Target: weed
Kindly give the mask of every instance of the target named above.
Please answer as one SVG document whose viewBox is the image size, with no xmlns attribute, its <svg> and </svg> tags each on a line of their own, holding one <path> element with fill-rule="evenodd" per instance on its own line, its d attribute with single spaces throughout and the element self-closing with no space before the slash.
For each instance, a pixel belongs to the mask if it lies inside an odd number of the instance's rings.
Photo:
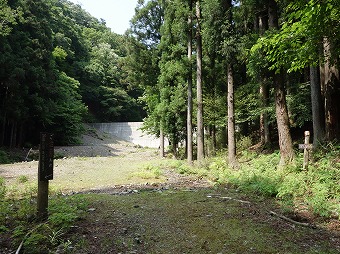
<svg viewBox="0 0 340 254">
<path fill-rule="evenodd" d="M 44 235 L 40 233 L 36 232 L 35 232 L 33 233 L 25 239 L 24 244 L 25 253 L 33 253 L 31 254 L 40 253 L 46 253 L 48 250 L 48 246 L 45 244 L 43 244 L 48 242 L 48 238 Z"/>
<path fill-rule="evenodd" d="M 248 136 L 242 136 L 237 143 L 237 148 L 239 151 L 243 151 L 248 149 L 252 145 L 252 141 L 250 137 Z"/>
<path fill-rule="evenodd" d="M 5 195 L 6 195 L 7 189 L 6 187 L 4 178 L 0 177 L 0 199 L 4 199 Z"/>
<path fill-rule="evenodd" d="M 23 175 L 19 176 L 17 180 L 19 184 L 20 183 L 22 184 L 28 182 L 28 180 L 29 180 L 27 176 Z"/>
<path fill-rule="evenodd" d="M 11 246 L 16 248 L 22 242 L 25 253 L 49 253 L 48 250 L 52 250 L 64 242 L 67 247 L 67 241 L 63 239 L 64 235 L 70 227 L 83 213 L 87 209 L 87 204 L 81 197 L 77 196 L 69 197 L 55 196 L 50 199 L 49 211 L 50 215 L 47 222 L 40 224 L 36 223 L 36 202 L 33 190 L 36 190 L 34 186 L 24 183 L 26 186 L 19 191 L 14 185 L 9 188 L 5 186 L 4 180 L 0 178 L 0 233 L 7 235 L 4 239 L 10 242 Z"/>
<path fill-rule="evenodd" d="M 72 197 L 68 197 L 52 199 L 49 206 L 49 211 L 50 215 L 48 219 L 49 222 L 53 228 L 69 228 L 73 223 L 75 221 L 79 218 L 84 210 L 85 210 L 86 204 L 84 200 L 78 196 L 74 196 Z"/>
<path fill-rule="evenodd" d="M 64 228 L 57 229 L 59 230 L 54 230 L 51 228 L 49 228 L 51 232 L 49 235 L 49 242 L 50 242 L 52 246 L 56 246 L 57 245 L 61 242 L 62 242 L 62 237 L 65 233 L 63 229 Z"/>
<path fill-rule="evenodd" d="M 150 165 L 146 165 L 141 171 L 137 172 L 131 174 L 132 177 L 139 177 L 143 179 L 160 179 L 161 175 L 162 177 L 163 172 L 159 166 Z"/>
<path fill-rule="evenodd" d="M 340 176 L 339 172 L 340 166 L 338 160 L 338 150 L 333 150 L 322 158 L 319 153 L 317 160 L 311 164 L 308 171 L 302 171 L 302 156 L 298 155 L 295 162 L 281 169 L 276 168 L 279 162 L 280 156 L 278 152 L 267 155 L 259 154 L 248 151 L 243 151 L 239 160 L 241 162 L 240 169 L 236 171 L 228 168 L 224 154 L 209 160 L 198 168 L 192 168 L 180 167 L 179 172 L 184 174 L 198 174 L 205 175 L 217 184 L 228 184 L 244 191 L 270 197 L 276 197 L 284 204 L 288 207 L 295 208 L 297 205 L 306 207 L 314 214 L 327 217 L 331 216 L 335 216 L 339 217 L 340 189 Z M 336 149 L 333 145 L 333 149 Z"/>
</svg>

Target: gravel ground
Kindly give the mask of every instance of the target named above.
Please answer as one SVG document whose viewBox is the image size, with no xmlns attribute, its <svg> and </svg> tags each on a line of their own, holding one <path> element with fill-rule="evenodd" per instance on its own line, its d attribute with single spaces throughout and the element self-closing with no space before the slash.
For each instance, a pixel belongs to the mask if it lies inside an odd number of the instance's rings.
<svg viewBox="0 0 340 254">
<path fill-rule="evenodd" d="M 181 175 L 168 168 L 168 160 L 159 158 L 157 149 L 142 148 L 133 144 L 108 135 L 108 134 L 90 130 L 87 134 L 82 136 L 82 145 L 55 147 L 55 156 L 59 158 L 54 160 L 54 180 L 50 183 L 58 189 L 68 192 L 90 192 L 119 193 L 128 192 L 135 189 L 139 189 L 180 187 L 197 188 L 211 186 L 206 180 Z M 0 177 L 4 177 L 8 184 L 17 183 L 19 178 L 23 176 L 27 177 L 33 183 L 37 181 L 38 161 L 33 160 L 10 164 L 0 165 Z M 161 165 L 163 172 L 161 177 L 157 179 L 147 179 L 130 177 L 142 170 L 150 164 Z M 38 158 L 38 151 L 31 151 L 31 158 Z"/>
</svg>

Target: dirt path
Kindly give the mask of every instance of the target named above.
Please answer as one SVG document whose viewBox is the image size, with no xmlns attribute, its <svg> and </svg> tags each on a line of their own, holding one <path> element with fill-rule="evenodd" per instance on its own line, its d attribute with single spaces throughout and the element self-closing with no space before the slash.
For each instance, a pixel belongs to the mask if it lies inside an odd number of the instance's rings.
<svg viewBox="0 0 340 254">
<path fill-rule="evenodd" d="M 209 182 L 202 180 L 198 180 L 192 177 L 180 175 L 171 170 L 177 163 L 175 160 L 158 158 L 158 153 L 157 149 L 153 149 L 143 148 L 100 132 L 91 130 L 87 134 L 82 136 L 82 145 L 63 147 L 55 147 L 55 155 L 58 159 L 54 159 L 54 178 L 50 183 L 52 190 L 65 193 L 92 192 L 117 192 L 135 188 L 154 188 L 161 185 L 163 189 L 177 186 L 190 186 L 197 187 L 210 186 Z M 35 160 L 5 165 L 0 165 L 0 177 L 5 178 L 7 184 L 21 186 L 24 178 L 29 183 L 36 184 L 37 180 L 38 162 Z M 31 151 L 31 158 L 36 158 L 38 151 Z M 155 171 L 159 171 L 157 176 Z"/>
</svg>

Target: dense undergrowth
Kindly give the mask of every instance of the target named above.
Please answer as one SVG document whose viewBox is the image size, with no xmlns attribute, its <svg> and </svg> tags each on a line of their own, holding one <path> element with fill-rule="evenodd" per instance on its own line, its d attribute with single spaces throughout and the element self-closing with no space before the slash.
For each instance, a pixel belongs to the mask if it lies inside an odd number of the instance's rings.
<svg viewBox="0 0 340 254">
<path fill-rule="evenodd" d="M 78 196 L 73 196 L 65 197 L 53 192 L 49 201 L 49 217 L 47 221 L 42 222 L 37 220 L 36 211 L 37 207 L 36 200 L 37 186 L 29 184 L 24 176 L 18 179 L 18 184 L 25 185 L 25 188 L 18 188 L 16 185 L 6 186 L 4 179 L 0 178 L 0 233 L 1 237 L 0 246 L 0 253 L 13 253 L 20 248 L 20 253 L 54 253 L 58 250 L 62 252 L 74 247 L 72 241 L 66 240 L 64 236 L 70 231 L 77 220 L 81 217 L 87 206 L 85 199 Z M 22 244 L 21 249 L 19 246 Z"/>
<path fill-rule="evenodd" d="M 303 153 L 297 154 L 295 161 L 290 165 L 283 168 L 278 167 L 280 156 L 278 151 L 270 154 L 264 154 L 253 151 L 245 150 L 239 155 L 239 167 L 237 170 L 229 168 L 225 157 L 226 152 L 222 152 L 217 156 L 209 159 L 197 167 L 189 167 L 184 164 L 178 167 L 179 173 L 186 174 L 195 174 L 203 177 L 207 177 L 218 185 L 228 185 L 246 191 L 265 196 L 275 197 L 287 211 L 302 212 L 307 212 L 314 215 L 323 217 L 340 219 L 340 148 L 331 145 L 314 153 L 309 164 L 308 170 L 303 170 Z"/>
</svg>

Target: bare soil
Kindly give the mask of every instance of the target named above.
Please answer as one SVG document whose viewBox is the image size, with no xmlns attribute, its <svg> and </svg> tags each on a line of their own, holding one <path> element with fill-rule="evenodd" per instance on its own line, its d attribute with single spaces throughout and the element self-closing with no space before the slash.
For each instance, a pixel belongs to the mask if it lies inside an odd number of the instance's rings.
<svg viewBox="0 0 340 254">
<path fill-rule="evenodd" d="M 176 188 L 166 189 L 159 188 L 151 190 L 136 190 L 128 194 L 111 195 L 105 194 L 86 195 L 91 202 L 91 207 L 83 220 L 79 222 L 69 236 L 74 245 L 74 253 L 101 253 L 157 253 L 161 254 L 186 253 L 198 254 L 211 253 L 294 253 L 298 254 L 303 253 L 340 253 L 340 240 L 338 234 L 319 228 L 301 227 L 270 215 L 269 210 L 273 209 L 279 212 L 278 207 L 270 200 L 260 200 L 229 189 L 197 188 Z"/>
</svg>

